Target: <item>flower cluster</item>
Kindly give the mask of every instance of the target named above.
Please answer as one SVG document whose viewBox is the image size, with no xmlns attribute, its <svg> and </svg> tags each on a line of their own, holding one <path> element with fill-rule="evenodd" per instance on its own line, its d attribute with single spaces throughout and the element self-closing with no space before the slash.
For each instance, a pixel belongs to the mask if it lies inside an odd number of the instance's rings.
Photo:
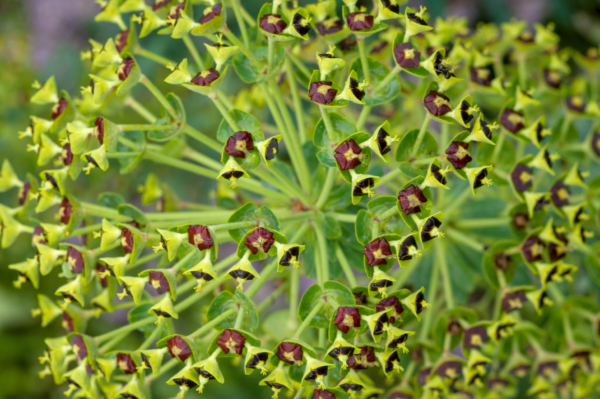
<svg viewBox="0 0 600 399">
<path fill-rule="evenodd" d="M 89 83 L 76 98 L 58 88 L 54 78 L 35 84 L 31 102 L 47 107 L 44 116 L 31 116 L 29 126 L 19 135 L 36 155 L 39 175 L 20 176 L 5 159 L 0 170 L 0 192 L 15 189 L 13 202 L 0 207 L 1 248 L 9 248 L 21 233 L 31 235 L 30 257 L 8 267 L 16 273 L 15 287 L 44 285 L 44 275 L 57 274 L 62 280 L 54 299 L 40 293 L 33 314 L 45 326 L 60 318 L 66 334 L 46 339 L 41 376 L 49 375 L 77 398 L 150 398 L 154 381 L 165 373 L 183 398 L 190 390 L 218 392 L 215 382 L 226 383 L 219 365 L 235 356 L 247 375 L 257 370 L 264 376 L 259 385 L 300 398 L 513 397 L 525 383 L 528 396 L 585 398 L 600 385 L 600 315 L 596 296 L 571 295 L 597 291 L 600 249 L 593 233 L 598 228 L 600 136 L 595 122 L 600 115 L 597 81 L 600 58 L 597 48 L 582 54 L 561 46 L 552 26 L 536 25 L 533 33 L 520 21 L 469 29 L 465 18 L 431 19 L 422 6 L 417 12 L 395 0 L 374 0 L 371 10 L 346 0 L 338 16 L 335 0 L 321 0 L 302 7 L 279 0 L 264 4 L 256 17 L 249 15 L 241 1 L 143 0 L 105 0 L 95 20 L 117 25 L 122 32 L 102 44 L 93 40 L 82 56 L 89 71 Z M 148 162 L 214 180 L 215 206 L 182 201 L 168 183 L 149 172 L 137 198 L 126 199 L 118 193 L 99 193 L 97 203 L 85 202 L 77 184 L 82 174 L 125 174 Z M 204 95 L 223 119 L 214 135 L 202 133 L 187 122 L 186 97 Z M 140 46 L 153 33 L 184 41 L 190 57 L 170 62 Z M 129 309 L 128 324 L 100 334 L 87 328 L 88 321 L 119 309 Z M 142 70 L 141 57 L 168 67 L 160 77 L 173 91 L 165 95 Z M 195 304 L 203 323 L 193 332 L 176 331 L 173 320 Z M 138 102 L 136 86 L 143 86 L 161 108 L 157 115 Z M 264 309 L 283 292 L 289 293 L 289 311 L 265 314 Z M 277 277 L 278 285 L 259 305 L 253 299 L 265 283 Z M 220 87 L 235 75 L 245 84 L 233 96 Z M 136 348 L 120 343 L 134 331 L 145 336 Z M 120 123 L 124 109 L 148 123 Z M 299 297 L 300 274 L 315 283 Z M 264 107 L 275 125 L 257 120 Z M 198 191 L 206 195 L 209 180 L 201 180 Z M 234 15 L 241 37 L 229 30 Z M 206 39 L 201 53 L 191 38 Z M 188 146 L 191 139 L 212 157 Z M 207 296 L 212 302 L 206 307 L 197 304 Z"/>
</svg>

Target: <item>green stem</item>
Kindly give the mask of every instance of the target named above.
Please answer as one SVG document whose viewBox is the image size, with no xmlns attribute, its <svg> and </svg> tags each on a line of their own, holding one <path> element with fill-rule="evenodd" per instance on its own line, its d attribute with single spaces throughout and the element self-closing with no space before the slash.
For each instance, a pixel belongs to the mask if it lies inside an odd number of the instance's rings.
<svg viewBox="0 0 600 399">
<path fill-rule="evenodd" d="M 249 50 L 250 46 L 244 46 L 239 40 L 227 27 L 222 29 L 222 32 L 226 37 L 229 40 L 236 46 L 237 46 L 242 53 L 252 62 L 256 65 L 260 65 L 258 60 Z"/>
<path fill-rule="evenodd" d="M 138 46 L 136 50 L 135 49 L 135 54 L 151 60 L 157 63 L 165 66 L 170 64 L 174 64 L 174 62 L 162 56 L 151 51 L 145 49 Z"/>
<path fill-rule="evenodd" d="M 444 292 L 447 306 L 448 310 L 454 308 L 454 301 L 451 281 L 445 251 L 444 243 L 440 243 L 436 252 L 437 261 L 439 264 L 438 266 L 442 275 L 444 287 Z"/>
<path fill-rule="evenodd" d="M 305 211 L 307 212 L 296 213 L 296 214 L 292 213 L 287 215 L 279 216 L 278 219 L 281 222 L 295 222 L 302 221 L 314 218 L 315 216 L 315 211 Z"/>
<path fill-rule="evenodd" d="M 297 197 L 307 206 L 311 206 L 311 201 L 301 190 L 297 185 L 295 179 L 290 181 L 289 177 L 283 174 L 277 164 L 270 166 L 264 169 L 275 177 L 271 178 L 265 171 L 259 170 L 254 170 L 253 173 L 263 180 L 268 182 L 292 197 Z"/>
<path fill-rule="evenodd" d="M 98 224 L 94 224 L 86 226 L 81 228 L 75 229 L 68 235 L 69 238 L 76 237 L 82 235 L 91 233 L 97 231 L 101 228 L 102 224 L 100 223 Z"/>
<path fill-rule="evenodd" d="M 246 48 L 250 48 L 250 43 L 248 33 L 245 24 L 242 12 L 245 11 L 238 0 L 232 0 L 233 9 L 238 26 L 242 34 L 243 41 Z"/>
<path fill-rule="evenodd" d="M 187 336 L 194 339 L 207 333 L 214 327 L 232 315 L 236 313 L 236 309 L 231 308 L 225 311 L 189 335 Z M 243 315 L 242 310 L 237 313 Z"/>
<path fill-rule="evenodd" d="M 409 278 L 412 273 L 417 267 L 419 263 L 422 258 L 413 258 L 409 264 L 406 268 L 400 268 L 397 273 L 396 278 L 395 276 L 396 281 L 389 290 L 389 292 L 393 292 L 401 289 L 405 281 Z"/>
<path fill-rule="evenodd" d="M 526 61 L 526 57 L 525 53 L 521 53 L 518 57 L 518 69 L 519 81 L 519 85 L 522 91 L 528 90 L 527 89 L 527 78 Z"/>
<path fill-rule="evenodd" d="M 177 274 L 176 272 L 180 270 L 182 267 L 186 266 L 189 260 L 196 255 L 196 251 L 190 251 L 190 253 L 185 256 L 176 263 L 171 269 L 175 274 Z"/>
<path fill-rule="evenodd" d="M 444 207 L 444 213 L 446 216 L 450 215 L 466 201 L 470 198 L 471 194 L 471 190 L 470 189 L 465 187 L 461 193 L 461 194 L 454 198 L 449 202 L 448 206 Z"/>
<path fill-rule="evenodd" d="M 173 107 L 162 93 L 146 76 L 142 76 L 140 81 L 155 97 L 173 118 L 177 120 L 178 116 Z"/>
<path fill-rule="evenodd" d="M 329 142 L 331 143 L 335 143 L 339 140 L 337 140 L 337 136 L 333 127 L 333 125 L 329 115 L 328 112 L 325 107 L 321 106 L 319 106 L 323 121 L 325 125 L 328 136 Z"/>
<path fill-rule="evenodd" d="M 466 235 L 457 230 L 448 227 L 447 230 L 450 239 L 457 243 L 461 244 L 474 250 L 478 252 L 484 252 L 484 245 L 476 240 L 476 239 Z"/>
<path fill-rule="evenodd" d="M 174 212 L 149 212 L 144 215 L 152 222 L 158 221 L 181 220 L 185 219 L 192 220 L 203 220 L 204 224 L 219 223 L 225 222 L 234 213 L 230 210 L 217 210 L 213 211 L 202 211 L 192 212 L 188 211 Z"/>
<path fill-rule="evenodd" d="M 373 90 L 376 93 L 384 87 L 390 82 L 401 72 L 401 69 L 397 64 L 379 83 Z"/>
<path fill-rule="evenodd" d="M 431 274 L 428 292 L 429 301 L 432 303 L 432 306 L 435 306 L 436 297 L 439 278 L 440 268 L 439 262 L 433 262 L 433 269 Z M 422 324 L 420 329 L 419 338 L 421 340 L 426 338 L 427 334 L 430 330 L 431 323 L 432 323 L 434 314 L 433 309 L 428 309 L 423 317 Z"/>
<path fill-rule="evenodd" d="M 257 312 L 259 313 L 266 309 L 267 307 L 285 291 L 288 289 L 288 285 L 289 284 L 286 283 L 282 284 L 278 287 L 265 298 L 262 301 L 256 308 Z"/>
<path fill-rule="evenodd" d="M 296 323 L 296 318 L 298 310 L 299 294 L 299 286 L 300 282 L 299 273 L 299 268 L 295 267 L 291 270 L 290 276 L 290 280 L 289 287 L 290 285 L 289 302 L 289 316 L 291 322 Z"/>
<path fill-rule="evenodd" d="M 300 142 L 303 143 L 307 141 L 306 125 L 304 119 L 304 112 L 299 94 L 298 86 L 295 79 L 292 65 L 290 60 L 287 55 L 284 59 L 284 65 L 286 72 L 286 76 L 291 93 L 293 101 L 297 124 Z"/>
<path fill-rule="evenodd" d="M 329 281 L 329 261 L 327 247 L 327 242 L 324 235 L 322 226 L 319 226 L 315 224 L 314 229 L 316 235 L 319 251 L 320 257 L 320 261 L 317 265 L 321 267 L 320 268 L 321 281 L 320 282 L 321 288 L 323 288 L 325 282 Z"/>
<path fill-rule="evenodd" d="M 154 123 L 157 119 L 151 112 L 140 103 L 132 97 L 127 97 L 125 101 L 126 106 L 127 105 L 135 111 L 141 116 L 149 122 Z"/>
<path fill-rule="evenodd" d="M 355 288 L 358 285 L 354 274 L 343 251 L 338 244 L 336 247 L 336 256 L 349 283 L 351 288 Z"/>
<path fill-rule="evenodd" d="M 156 317 L 148 317 L 146 318 L 130 324 L 125 325 L 121 327 L 106 333 L 95 337 L 96 342 L 99 344 L 121 335 L 122 334 L 126 334 L 139 328 L 149 324 L 153 323 Z"/>
<path fill-rule="evenodd" d="M 365 81 L 370 81 L 370 74 L 367 55 L 366 52 L 364 41 L 364 39 L 357 37 L 357 40 L 360 57 Z"/>
<path fill-rule="evenodd" d="M 334 213 L 330 213 L 331 216 L 335 219 L 340 222 L 349 223 L 355 223 L 356 221 L 357 215 L 355 214 L 350 214 Z"/>
<path fill-rule="evenodd" d="M 156 326 L 152 332 L 148 337 L 140 346 L 137 350 L 144 350 L 148 348 L 154 341 L 160 333 L 162 331 L 164 324 L 163 324 Z"/>
<path fill-rule="evenodd" d="M 188 50 L 191 54 L 199 69 L 199 71 L 203 71 L 206 70 L 205 65 L 198 52 L 196 47 L 189 36 L 187 34 L 183 37 L 183 41 L 186 46 Z"/>
<path fill-rule="evenodd" d="M 114 219 L 124 221 L 130 220 L 130 218 L 119 214 L 118 211 L 105 207 L 89 203 L 82 203 L 86 215 L 104 217 L 110 219 Z"/>
<path fill-rule="evenodd" d="M 307 79 L 311 79 L 311 73 L 307 67 L 306 67 L 302 61 L 301 61 L 294 55 L 290 52 L 288 52 L 288 56 L 290 59 L 294 64 Z"/>
<path fill-rule="evenodd" d="M 207 156 L 188 147 L 184 150 L 183 155 L 189 159 L 195 161 L 216 171 L 219 171 L 222 167 L 221 163 Z"/>
<path fill-rule="evenodd" d="M 459 219 L 454 222 L 455 226 L 462 229 L 478 228 L 482 228 L 503 226 L 507 226 L 511 219 L 510 217 L 499 217 L 495 218 L 473 219 Z"/>
<path fill-rule="evenodd" d="M 296 147 L 293 145 L 294 141 L 290 132 L 286 128 L 281 116 L 278 111 L 272 97 L 273 97 L 274 93 L 270 93 L 273 95 L 265 95 L 265 101 L 277 126 L 277 128 L 281 133 L 285 142 L 295 171 L 303 191 L 308 193 L 309 189 L 309 178 L 308 169 L 305 162 L 304 157 L 301 153 L 301 148 Z M 264 83 L 258 84 L 263 93 L 269 93 Z"/>
<path fill-rule="evenodd" d="M 268 71 L 269 75 L 272 72 L 274 55 L 275 51 L 275 43 L 269 36 L 268 41 Z"/>
<path fill-rule="evenodd" d="M 398 210 L 399 209 L 395 206 L 392 206 L 386 211 L 379 215 L 378 219 L 383 222 L 386 221 L 392 217 L 396 215 L 399 215 Z"/>
<path fill-rule="evenodd" d="M 505 136 L 507 136 L 501 131 L 500 131 L 498 139 L 494 149 L 490 163 L 493 165 L 496 165 L 496 162 L 501 153 L 501 149 L 505 140 Z"/>
<path fill-rule="evenodd" d="M 356 127 L 357 131 L 361 131 L 370 112 L 372 107 L 364 105 L 362 109 L 356 124 Z"/>
<path fill-rule="evenodd" d="M 338 172 L 336 168 L 329 167 L 327 173 L 326 178 L 323 189 L 321 191 L 319 197 L 315 206 L 316 209 L 321 209 L 324 205 L 329 197 L 330 194 Z"/>
<path fill-rule="evenodd" d="M 422 141 L 424 137 L 428 127 L 431 120 L 429 113 L 427 113 L 420 129 L 416 140 L 411 152 L 411 157 L 415 157 L 418 151 Z"/>
<path fill-rule="evenodd" d="M 385 174 L 384 175 L 374 186 L 374 188 L 384 186 L 390 181 L 404 174 L 403 173 L 399 168 L 394 168 L 389 172 Z"/>
<path fill-rule="evenodd" d="M 237 124 L 233 119 L 229 113 L 217 97 L 210 96 L 209 98 L 211 99 L 219 111 L 232 129 L 236 132 L 241 131 L 240 127 Z"/>
<path fill-rule="evenodd" d="M 324 305 L 324 301 L 319 301 L 313 308 L 311 311 L 303 321 L 296 331 L 292 339 L 299 338 L 301 334 L 308 326 L 314 317 L 319 313 L 321 309 Z"/>
<path fill-rule="evenodd" d="M 177 128 L 180 126 L 177 124 L 167 124 L 163 125 L 147 124 L 125 124 L 123 125 L 119 125 L 119 128 L 122 132 L 127 131 L 153 131 L 172 130 Z"/>
<path fill-rule="evenodd" d="M 222 144 L 187 124 L 186 124 L 183 130 L 186 134 L 193 138 L 201 143 L 206 145 L 217 152 L 220 153 L 222 149 Z"/>
<path fill-rule="evenodd" d="M 564 311 L 566 312 L 563 312 L 563 325 L 565 333 L 565 339 L 569 348 L 575 342 L 574 338 L 573 333 L 569 319 L 569 312 Z"/>
</svg>

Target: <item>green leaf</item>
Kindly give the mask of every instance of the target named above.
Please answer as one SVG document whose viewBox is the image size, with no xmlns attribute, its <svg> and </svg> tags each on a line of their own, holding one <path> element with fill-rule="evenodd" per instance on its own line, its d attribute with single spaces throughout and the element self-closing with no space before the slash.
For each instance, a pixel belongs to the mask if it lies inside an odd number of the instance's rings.
<svg viewBox="0 0 600 399">
<path fill-rule="evenodd" d="M 167 100 L 171 105 L 177 114 L 177 118 L 173 118 L 164 107 L 161 110 L 162 120 L 166 124 L 177 123 L 178 127 L 170 131 L 150 131 L 147 135 L 149 139 L 161 142 L 171 140 L 179 135 L 182 131 L 186 123 L 186 117 L 185 108 L 180 98 L 173 93 L 169 93 L 165 96 Z"/>
<path fill-rule="evenodd" d="M 279 231 L 279 224 L 277 219 L 273 212 L 267 207 L 263 205 L 259 208 L 255 203 L 247 203 L 232 214 L 227 223 L 232 223 L 248 221 L 256 221 L 257 227 L 262 221 L 262 226 Z M 238 244 L 247 232 L 255 227 L 251 228 L 247 228 L 233 229 L 229 230 L 230 237 Z"/>
<path fill-rule="evenodd" d="M 246 331 L 251 332 L 255 331 L 258 326 L 258 313 L 252 301 L 241 292 L 236 290 L 235 295 L 228 291 L 223 291 L 213 300 L 207 313 L 207 318 L 209 322 L 230 309 L 238 310 L 244 312 L 242 325 L 239 327 Z M 231 328 L 235 326 L 238 313 L 236 312 L 219 323 L 213 328 L 220 330 Z"/>
<path fill-rule="evenodd" d="M 126 216 L 137 222 L 142 229 L 148 222 L 143 212 L 134 206 L 129 204 L 122 204 L 117 207 L 118 214 Z"/>
<path fill-rule="evenodd" d="M 398 146 L 396 153 L 396 161 L 401 162 L 400 167 L 403 173 L 410 177 L 415 177 L 419 175 L 425 175 L 430 164 L 422 164 L 416 165 L 411 162 L 416 159 L 423 159 L 437 156 L 439 150 L 437 140 L 429 132 L 425 132 L 424 136 L 414 157 L 412 157 L 412 150 L 419 134 L 419 129 L 412 129 L 403 137 Z"/>
<path fill-rule="evenodd" d="M 284 51 L 281 47 L 276 48 L 273 60 L 274 69 L 272 73 L 267 74 L 263 73 L 268 69 L 268 46 L 261 46 L 249 49 L 252 54 L 259 61 L 258 65 L 256 65 L 240 51 L 233 59 L 233 65 L 240 79 L 246 83 L 263 82 L 272 77 L 277 71 L 283 61 Z"/>
<path fill-rule="evenodd" d="M 304 294 L 300 302 L 298 313 L 300 320 L 304 320 L 318 303 L 320 301 L 325 301 L 326 303 L 311 321 L 308 326 L 323 329 L 329 328 L 329 320 L 332 314 L 337 310 L 332 303 L 332 301 L 326 302 L 328 298 L 333 298 L 340 306 L 349 305 L 355 306 L 354 296 L 351 291 L 343 285 L 334 281 L 328 281 L 324 283 L 324 290 L 317 284 L 312 285 Z"/>
<path fill-rule="evenodd" d="M 490 286 L 495 289 L 499 289 L 500 285 L 498 280 L 497 269 L 495 263 L 495 257 L 499 254 L 507 250 L 518 246 L 520 242 L 513 240 L 496 241 L 485 253 L 482 260 L 482 267 L 485 279 Z M 521 257 L 517 254 L 510 254 L 510 262 L 508 268 L 504 270 L 505 279 L 507 283 L 511 282 L 514 276 L 517 266 L 519 266 Z"/>
<path fill-rule="evenodd" d="M 327 201 L 324 205 L 324 211 L 337 211 L 346 209 L 351 203 L 350 193 L 352 189 L 351 185 L 344 184 L 334 187 L 332 190 Z"/>
<path fill-rule="evenodd" d="M 327 111 L 332 123 L 333 131 L 333 139 L 331 142 L 325 125 L 323 119 L 320 119 L 315 128 L 313 139 L 314 145 L 323 149 L 316 154 L 318 159 L 324 166 L 331 167 L 336 167 L 337 163 L 334 157 L 334 151 L 338 144 L 345 139 L 356 132 L 356 128 L 354 124 L 337 112 L 331 112 Z"/>
<path fill-rule="evenodd" d="M 233 109 L 228 112 L 232 118 L 241 130 L 242 131 L 246 131 L 259 138 L 264 141 L 264 136 L 260 122 L 252 115 L 244 111 L 237 109 Z M 231 135 L 236 133 L 226 120 L 223 118 L 218 128 L 217 135 L 217 139 L 225 144 Z"/>
<path fill-rule="evenodd" d="M 375 92 L 374 90 L 385 77 L 389 74 L 390 70 L 382 63 L 372 58 L 368 58 L 368 66 L 370 76 L 369 85 L 366 89 L 366 94 L 363 99 L 366 106 L 373 106 L 382 104 L 391 101 L 399 95 L 400 91 L 400 83 L 398 79 L 393 79 L 384 86 Z M 358 74 L 358 79 L 361 83 L 365 78 L 362 63 L 359 57 L 351 65 L 350 70 L 354 70 Z"/>
<path fill-rule="evenodd" d="M 98 197 L 98 204 L 105 207 L 114 208 L 118 207 L 120 205 L 125 203 L 125 200 L 121 194 L 109 192 L 104 192 L 106 193 L 101 193 Z"/>
<path fill-rule="evenodd" d="M 320 218 L 320 223 L 323 229 L 325 235 L 328 240 L 334 240 L 339 237 L 340 237 L 342 233 L 340 223 L 336 219 L 329 215 L 325 215 Z"/>
</svg>

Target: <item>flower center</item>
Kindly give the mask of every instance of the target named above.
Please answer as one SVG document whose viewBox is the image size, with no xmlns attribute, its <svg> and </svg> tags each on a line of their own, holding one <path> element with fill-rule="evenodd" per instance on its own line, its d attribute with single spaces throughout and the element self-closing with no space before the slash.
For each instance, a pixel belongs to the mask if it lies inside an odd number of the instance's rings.
<svg viewBox="0 0 600 399">
<path fill-rule="evenodd" d="M 556 83 L 560 82 L 560 78 L 561 78 L 560 74 L 554 71 L 552 71 L 548 74 L 548 78 L 551 82 Z"/>
<path fill-rule="evenodd" d="M 352 327 L 354 326 L 354 321 L 353 317 L 349 315 L 345 315 L 344 318 L 343 323 L 345 326 Z"/>
<path fill-rule="evenodd" d="M 525 183 L 529 182 L 532 178 L 532 177 L 528 172 L 524 171 L 520 174 L 519 179 L 524 183 Z"/>
<path fill-rule="evenodd" d="M 413 194 L 412 194 L 407 197 L 407 198 L 409 202 L 409 206 L 412 208 L 417 207 L 422 205 L 422 202 Z"/>
<path fill-rule="evenodd" d="M 272 15 L 268 17 L 268 23 L 271 24 L 277 24 L 275 23 L 279 22 L 280 18 L 277 17 L 273 15 Z"/>
<path fill-rule="evenodd" d="M 479 79 L 486 80 L 489 78 L 490 74 L 490 70 L 483 68 L 479 68 L 481 69 L 477 69 L 477 76 Z"/>
<path fill-rule="evenodd" d="M 451 106 L 449 102 L 445 99 L 442 97 L 436 97 L 434 101 L 433 101 L 436 106 L 438 108 L 445 105 L 451 108 Z"/>
<path fill-rule="evenodd" d="M 538 256 L 542 254 L 543 250 L 543 246 L 539 244 L 535 244 L 531 246 L 531 254 L 534 256 Z"/>
<path fill-rule="evenodd" d="M 155 289 L 159 289 L 160 287 L 160 281 L 158 280 L 151 280 L 151 284 Z"/>
<path fill-rule="evenodd" d="M 360 154 L 355 154 L 351 148 L 350 148 L 343 154 L 346 159 L 347 160 L 349 161 L 358 158 L 360 158 Z"/>
<path fill-rule="evenodd" d="M 461 160 L 467 156 L 469 156 L 470 155 L 468 151 L 464 148 L 462 146 L 458 146 L 458 149 L 455 155 Z"/>
<path fill-rule="evenodd" d="M 127 238 L 128 237 L 125 236 L 121 237 L 121 246 L 125 247 L 128 246 L 127 239 Z"/>
<path fill-rule="evenodd" d="M 519 309 L 522 308 L 522 303 L 520 299 L 518 298 L 514 298 L 516 299 L 509 299 L 509 305 L 513 308 Z"/>
<path fill-rule="evenodd" d="M 254 247 L 258 249 L 262 252 L 263 251 L 263 247 L 267 240 L 263 237 L 259 236 L 252 244 Z"/>
<path fill-rule="evenodd" d="M 195 245 L 198 245 L 203 243 L 204 241 L 200 233 L 193 235 L 193 238 Z M 237 147 L 237 144 L 236 145 Z"/>
<path fill-rule="evenodd" d="M 453 379 L 457 376 L 457 372 L 455 368 L 451 367 L 447 369 L 446 370 L 446 374 L 449 378 Z"/>
<path fill-rule="evenodd" d="M 246 143 L 246 141 L 242 140 L 237 140 L 235 145 L 235 149 L 239 151 L 241 151 L 245 153 L 247 152 Z"/>
<path fill-rule="evenodd" d="M 323 22 L 323 26 L 326 28 L 330 28 L 336 25 L 337 20 L 334 18 L 326 20 Z"/>
<path fill-rule="evenodd" d="M 171 349 L 172 354 L 177 357 L 183 350 L 180 348 L 176 346 L 173 346 Z"/>
<path fill-rule="evenodd" d="M 122 370 L 127 370 L 128 368 L 128 364 L 126 360 L 120 360 L 118 363 L 118 367 Z"/>
<path fill-rule="evenodd" d="M 572 99 L 572 104 L 577 107 L 581 107 L 583 105 L 583 101 L 581 97 L 577 96 Z"/>
<path fill-rule="evenodd" d="M 508 120 L 509 120 L 511 124 L 516 125 L 522 123 L 523 123 L 523 117 L 520 115 L 516 113 L 512 113 L 508 116 Z"/>
<path fill-rule="evenodd" d="M 565 188 L 561 188 L 557 193 L 559 199 L 564 200 L 569 198 L 569 193 Z"/>
<path fill-rule="evenodd" d="M 358 13 L 360 14 L 355 15 L 354 20 L 356 22 L 364 22 L 365 20 L 366 14 L 362 13 Z"/>
<path fill-rule="evenodd" d="M 331 89 L 331 86 L 327 85 L 322 85 L 317 89 L 318 93 L 325 95 L 326 95 L 329 89 Z"/>
<path fill-rule="evenodd" d="M 237 345 L 237 343 L 230 338 L 225 344 L 226 347 L 229 348 L 230 351 L 234 351 L 235 353 L 235 349 Z"/>
<path fill-rule="evenodd" d="M 292 352 L 286 352 L 285 351 L 284 356 L 286 359 L 287 360 L 294 363 L 296 362 L 296 359 L 294 357 L 294 353 Z"/>
<path fill-rule="evenodd" d="M 407 59 L 414 59 L 415 55 L 415 53 L 414 49 L 404 50 L 404 58 Z"/>
<path fill-rule="evenodd" d="M 479 334 L 475 334 L 471 336 L 471 345 L 480 345 L 482 344 L 482 340 L 480 335 Z"/>
<path fill-rule="evenodd" d="M 200 75 L 202 78 L 206 78 L 211 72 L 208 70 L 204 71 L 202 71 Z"/>
</svg>

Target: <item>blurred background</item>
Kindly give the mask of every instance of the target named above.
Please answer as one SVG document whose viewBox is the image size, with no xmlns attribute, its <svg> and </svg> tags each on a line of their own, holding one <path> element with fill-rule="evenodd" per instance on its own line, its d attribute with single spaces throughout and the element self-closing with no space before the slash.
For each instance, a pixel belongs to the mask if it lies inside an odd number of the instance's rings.
<svg viewBox="0 0 600 399">
<path fill-rule="evenodd" d="M 29 115 L 47 111 L 29 103 L 32 82 L 37 79 L 42 82 L 54 74 L 59 88 L 75 93 L 86 83 L 86 68 L 80 60 L 80 51 L 88 49 L 88 37 L 102 42 L 118 33 L 116 26 L 104 23 L 94 23 L 93 18 L 101 7 L 91 0 L 0 0 L 0 160 L 8 158 L 21 177 L 27 172 L 35 173 L 35 154 L 25 152 L 25 144 L 18 139 L 17 132 L 27 127 Z M 54 323 L 42 331 L 39 319 L 32 319 L 30 308 L 37 307 L 36 292 L 28 283 L 19 291 L 11 285 L 16 275 L 6 267 L 33 255 L 28 237 L 21 237 L 10 249 L 0 252 L 0 398 L 61 398 L 64 387 L 55 387 L 50 378 L 40 380 L 37 373 L 41 368 L 37 358 L 43 353 L 45 337 L 58 336 L 64 333 L 59 323 Z M 478 22 L 504 22 L 514 18 L 526 20 L 531 24 L 554 22 L 562 45 L 584 50 L 600 42 L 600 0 L 425 0 L 417 2 L 410 0 L 409 5 L 426 5 L 432 17 L 453 15 L 468 17 L 472 28 Z M 103 191 L 118 191 L 128 198 L 134 197 L 137 185 L 142 183 L 147 173 L 139 168 L 126 178 L 114 179 L 97 173 L 86 179 L 78 179 L 78 192 L 86 192 L 86 187 L 93 187 L 93 195 Z M 204 114 L 191 111 L 200 109 L 205 100 L 200 96 L 189 97 L 189 93 L 184 93 L 189 123 L 205 132 L 214 132 L 221 118 L 217 113 Z M 171 176 L 166 169 L 154 168 L 157 175 L 168 180 L 169 184 L 181 198 L 199 203 L 209 203 L 211 198 L 199 198 L 189 180 L 193 176 L 182 172 Z M 257 391 L 258 373 L 240 380 L 229 378 L 236 371 L 224 370 L 229 382 L 217 392 L 224 397 L 246 397 Z M 153 35 L 143 40 L 144 46 L 171 59 L 180 60 L 186 53 L 182 45 L 169 38 Z M 243 0 L 243 4 L 251 15 L 256 15 L 263 0 Z M 41 292 L 53 297 L 52 287 L 57 287 L 58 277 L 55 282 L 44 279 Z M 147 63 L 142 68 L 149 77 L 163 70 L 155 64 Z M 0 203 L 14 206 L 14 192 L 0 195 Z M 156 397 L 166 397 L 173 394 L 173 389 L 157 393 Z M 199 314 L 189 314 L 189 322 L 197 325 Z M 236 92 L 235 84 L 231 84 L 225 89 L 230 93 Z M 194 185 L 202 185 L 201 179 L 194 177 Z M 362 0 L 358 2 L 370 7 L 370 1 Z M 89 201 L 96 200 L 90 193 L 90 198 L 80 198 Z M 262 388 L 261 393 L 264 397 L 268 392 Z"/>
</svg>

